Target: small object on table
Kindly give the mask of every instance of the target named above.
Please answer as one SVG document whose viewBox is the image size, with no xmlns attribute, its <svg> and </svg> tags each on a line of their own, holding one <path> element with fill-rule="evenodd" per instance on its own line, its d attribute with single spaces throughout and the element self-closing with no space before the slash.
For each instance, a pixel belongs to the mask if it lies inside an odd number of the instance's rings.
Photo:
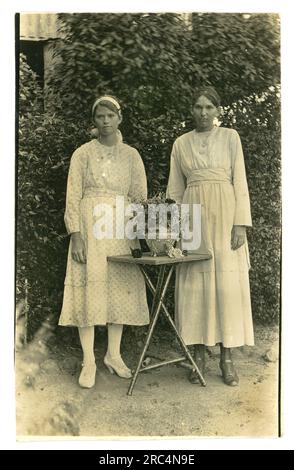
<svg viewBox="0 0 294 470">
<path fill-rule="evenodd" d="M 135 249 L 129 248 L 131 249 L 131 253 L 133 258 L 140 258 L 142 257 L 142 253 L 141 249 Z"/>
<path fill-rule="evenodd" d="M 171 258 L 183 258 L 184 256 L 181 249 L 172 247 L 171 246 L 167 252 L 167 255 Z"/>
<path fill-rule="evenodd" d="M 182 250 L 182 254 L 185 256 L 189 255 L 188 254 L 188 251 L 186 250 Z"/>
</svg>

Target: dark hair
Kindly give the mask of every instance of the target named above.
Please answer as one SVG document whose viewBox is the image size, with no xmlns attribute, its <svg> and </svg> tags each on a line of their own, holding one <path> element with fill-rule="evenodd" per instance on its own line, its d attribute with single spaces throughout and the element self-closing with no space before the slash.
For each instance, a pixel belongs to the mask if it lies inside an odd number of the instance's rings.
<svg viewBox="0 0 294 470">
<path fill-rule="evenodd" d="M 103 96 L 109 97 L 114 99 L 118 104 L 120 107 L 120 104 L 117 98 L 113 95 L 103 95 L 96 99 L 95 101 L 92 108 L 92 119 L 94 119 L 95 114 L 97 106 L 100 105 L 105 107 L 114 112 L 120 116 L 121 116 L 121 107 L 117 108 L 111 101 L 107 100 L 108 99 L 102 100 Z M 100 99 L 99 103 L 97 103 L 95 102 L 99 99 Z"/>
<path fill-rule="evenodd" d="M 221 104 L 221 100 L 219 95 L 215 88 L 211 86 L 204 86 L 202 87 L 201 87 L 196 90 L 195 91 L 193 95 L 193 105 L 195 104 L 198 99 L 202 96 L 204 96 L 211 101 L 214 105 L 214 106 L 219 107 Z"/>
</svg>

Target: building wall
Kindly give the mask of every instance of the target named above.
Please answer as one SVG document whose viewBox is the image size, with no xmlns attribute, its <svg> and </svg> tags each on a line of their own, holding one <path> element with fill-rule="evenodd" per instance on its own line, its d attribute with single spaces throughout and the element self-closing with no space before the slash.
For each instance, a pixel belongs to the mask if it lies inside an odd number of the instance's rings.
<svg viewBox="0 0 294 470">
<path fill-rule="evenodd" d="M 57 22 L 58 24 L 57 14 L 53 13 L 20 13 L 20 40 L 40 41 L 44 40 L 55 39 L 59 37 L 57 29 Z"/>
<path fill-rule="evenodd" d="M 52 63 L 52 50 L 51 45 L 56 39 L 60 37 L 57 29 L 58 21 L 57 14 L 53 13 L 21 13 L 19 19 L 19 51 L 25 54 L 29 65 L 38 76 L 40 85 L 45 88 L 46 84 L 46 77 L 48 73 L 48 69 Z"/>
</svg>

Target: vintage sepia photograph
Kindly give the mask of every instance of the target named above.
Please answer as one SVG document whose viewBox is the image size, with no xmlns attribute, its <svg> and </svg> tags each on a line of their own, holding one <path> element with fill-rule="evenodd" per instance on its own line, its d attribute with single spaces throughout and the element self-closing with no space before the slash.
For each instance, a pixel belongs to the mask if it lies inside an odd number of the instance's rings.
<svg viewBox="0 0 294 470">
<path fill-rule="evenodd" d="M 15 13 L 16 86 L 15 365 L 16 434 L 18 440 L 66 438 L 116 439 L 211 438 L 276 438 L 282 435 L 281 410 L 281 125 L 280 14 L 274 13 L 177 11 L 155 12 L 99 12 L 23 12 Z"/>
</svg>

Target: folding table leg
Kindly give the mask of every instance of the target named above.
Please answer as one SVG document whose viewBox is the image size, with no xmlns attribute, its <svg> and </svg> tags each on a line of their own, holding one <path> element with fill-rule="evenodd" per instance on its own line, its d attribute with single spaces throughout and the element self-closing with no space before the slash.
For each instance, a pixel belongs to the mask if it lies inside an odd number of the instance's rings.
<svg viewBox="0 0 294 470">
<path fill-rule="evenodd" d="M 173 329 L 184 351 L 186 356 L 189 360 L 196 372 L 199 378 L 200 382 L 202 386 L 206 386 L 206 383 L 200 371 L 189 350 L 183 340 L 179 334 L 175 325 L 168 311 L 163 302 L 162 301 L 161 306 L 165 315 Z M 142 269 L 143 274 L 145 278 L 147 284 L 149 288 L 153 294 L 155 293 L 155 289 L 153 284 L 146 272 Z"/>
<path fill-rule="evenodd" d="M 128 390 L 127 395 L 131 395 L 139 373 L 147 350 L 150 343 L 155 326 L 157 322 L 160 311 L 161 306 L 174 268 L 173 264 L 172 266 L 171 266 L 164 283 L 163 282 L 165 267 L 163 264 L 160 268 L 159 278 L 158 279 L 157 288 L 155 292 L 155 300 L 153 304 L 154 311 L 150 326 L 147 335 L 143 350 L 140 357 L 137 367 Z"/>
<path fill-rule="evenodd" d="M 170 324 L 174 330 L 177 337 L 187 357 L 191 363 L 199 378 L 200 382 L 202 386 L 206 386 L 206 383 L 199 369 L 190 352 L 179 333 L 178 332 L 176 327 L 170 315 L 166 309 L 164 309 L 164 312 Z"/>
<path fill-rule="evenodd" d="M 159 297 L 163 287 L 164 278 L 165 270 L 165 265 L 161 265 L 160 268 L 157 280 L 156 289 L 154 289 L 153 294 L 153 299 L 150 316 L 152 321 L 152 319 L 157 305 L 159 301 Z M 146 279 L 147 277 L 150 281 L 150 279 L 145 271 L 144 266 L 140 265 L 141 271 Z"/>
</svg>

